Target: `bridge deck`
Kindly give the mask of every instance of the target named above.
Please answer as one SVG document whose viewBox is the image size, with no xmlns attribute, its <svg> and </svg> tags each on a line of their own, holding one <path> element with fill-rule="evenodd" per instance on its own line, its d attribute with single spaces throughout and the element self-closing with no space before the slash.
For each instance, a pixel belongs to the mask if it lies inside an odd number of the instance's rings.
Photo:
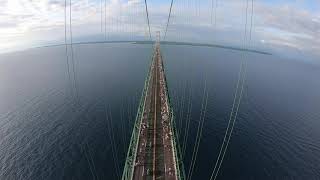
<svg viewBox="0 0 320 180">
<path fill-rule="evenodd" d="M 168 103 L 165 78 L 159 44 L 156 44 L 155 51 L 150 72 L 149 86 L 148 87 L 146 93 L 140 128 L 138 146 L 134 166 L 133 175 L 133 179 L 138 180 L 148 180 L 150 179 L 154 180 L 159 179 L 174 180 L 178 179 L 176 165 L 175 153 L 173 139 L 173 135 L 170 118 L 170 107 Z"/>
</svg>

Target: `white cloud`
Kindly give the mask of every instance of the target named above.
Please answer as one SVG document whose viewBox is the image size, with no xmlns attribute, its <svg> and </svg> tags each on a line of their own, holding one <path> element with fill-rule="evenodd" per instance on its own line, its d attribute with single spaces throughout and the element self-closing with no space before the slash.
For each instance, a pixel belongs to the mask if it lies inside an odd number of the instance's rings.
<svg viewBox="0 0 320 180">
<path fill-rule="evenodd" d="M 318 40 L 320 37 L 320 9 L 316 10 L 309 10 L 300 4 L 308 3 L 303 1 L 295 2 L 286 2 L 273 4 L 266 1 L 255 1 L 254 8 L 252 39 L 252 45 L 259 48 L 270 47 L 277 48 L 277 51 L 285 50 L 289 48 L 301 52 L 310 53 L 320 57 L 320 43 Z M 245 23 L 246 1 L 235 0 L 223 1 L 218 1 L 217 12 L 212 11 L 212 7 L 211 0 L 200 1 L 197 0 L 193 1 L 175 1 L 168 34 L 168 40 L 194 41 L 214 43 L 226 43 L 241 46 L 243 42 L 244 29 Z M 7 43 L 2 43 L 2 48 L 10 48 L 24 44 L 27 45 L 39 42 L 63 40 L 64 34 L 64 0 L 0 0 L 0 40 Z M 75 38 L 90 35 L 100 34 L 104 32 L 104 23 L 101 30 L 101 20 L 106 22 L 106 30 L 109 38 L 112 35 L 120 34 L 128 36 L 143 36 L 147 31 L 144 3 L 142 0 L 108 0 L 106 6 L 106 18 L 104 12 L 105 1 L 94 0 L 72 0 L 72 12 L 73 34 Z M 169 9 L 170 1 L 164 3 L 148 1 L 151 27 L 152 33 L 158 30 L 164 32 Z M 216 26 L 214 29 L 214 14 L 216 14 Z M 249 5 L 248 23 L 250 20 L 250 14 L 251 10 Z M 69 14 L 69 6 L 67 3 L 67 11 Z"/>
</svg>

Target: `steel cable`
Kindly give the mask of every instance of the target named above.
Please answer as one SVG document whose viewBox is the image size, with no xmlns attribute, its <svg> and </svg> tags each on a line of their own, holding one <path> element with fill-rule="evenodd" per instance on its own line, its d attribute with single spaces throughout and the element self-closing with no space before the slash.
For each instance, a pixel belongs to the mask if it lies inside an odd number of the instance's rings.
<svg viewBox="0 0 320 180">
<path fill-rule="evenodd" d="M 72 0 L 70 0 L 70 20 L 69 18 L 70 24 L 69 23 L 70 32 L 70 43 L 71 55 L 72 65 L 73 77 L 75 90 L 77 103 L 79 103 L 79 94 L 77 85 L 76 74 L 75 68 L 74 55 L 73 42 L 72 25 Z"/>
<path fill-rule="evenodd" d="M 151 35 L 150 22 L 149 18 L 149 14 L 148 9 L 147 0 L 144 1 L 145 5 L 145 9 L 147 18 L 147 21 L 149 33 L 150 42 L 152 40 Z"/>
<path fill-rule="evenodd" d="M 165 41 L 167 33 L 169 22 L 170 24 L 171 11 L 172 13 L 173 0 L 171 0 L 170 8 L 168 17 L 165 31 L 164 39 Z"/>
<path fill-rule="evenodd" d="M 73 87 L 71 81 L 70 67 L 69 62 L 68 48 L 67 41 L 67 0 L 65 0 L 64 16 L 64 27 L 65 31 L 64 33 L 65 49 L 66 56 L 67 66 L 68 71 L 67 69 L 67 71 L 69 83 L 72 96 L 74 96 L 73 91 Z"/>
<path fill-rule="evenodd" d="M 187 116 L 186 128 L 183 141 L 182 156 L 183 157 L 185 157 L 186 147 L 189 131 L 190 123 L 192 115 L 191 113 L 192 111 L 192 83 L 190 83 L 189 101 L 188 105 Z"/>
<path fill-rule="evenodd" d="M 191 163 L 189 169 L 188 175 L 187 176 L 187 180 L 190 180 L 192 176 L 194 168 L 194 167 L 197 157 L 199 147 L 202 136 L 202 133 L 205 116 L 207 107 L 208 94 L 206 82 L 205 83 L 205 84 L 203 96 L 201 108 L 200 118 L 197 130 L 196 140 L 195 143 L 192 155 Z"/>
<path fill-rule="evenodd" d="M 243 94 L 244 86 L 246 80 L 247 62 L 245 58 L 246 53 L 247 49 L 247 29 L 248 9 L 248 1 L 250 0 L 247 0 L 246 11 L 245 35 L 244 38 L 244 52 L 245 54 L 243 55 L 244 59 L 245 62 L 242 62 L 240 68 L 238 82 L 236 91 L 234 99 L 233 108 L 230 114 L 230 118 L 228 124 L 228 126 L 226 130 L 222 146 L 221 146 L 217 161 L 216 161 L 214 169 L 211 175 L 210 180 L 213 178 L 216 179 L 217 177 L 222 164 L 232 135 L 235 123 L 237 118 L 240 105 Z M 229 127 L 234 109 L 234 107 L 238 92 L 238 85 L 240 81 L 241 87 L 236 107 L 234 118 L 233 117 L 230 133 L 229 133 L 227 141 L 226 141 L 225 141 Z M 253 0 L 252 0 L 252 4 L 251 21 L 250 30 L 249 41 L 251 41 L 252 31 L 253 11 Z M 222 156 L 220 161 L 220 157 L 222 150 L 223 149 L 224 149 Z M 223 147 L 225 143 L 226 142 L 225 148 L 224 148 Z M 215 171 L 217 167 L 217 171 L 215 173 Z M 242 74 L 242 69 L 244 69 Z M 217 166 L 218 162 L 220 164 Z"/>
</svg>

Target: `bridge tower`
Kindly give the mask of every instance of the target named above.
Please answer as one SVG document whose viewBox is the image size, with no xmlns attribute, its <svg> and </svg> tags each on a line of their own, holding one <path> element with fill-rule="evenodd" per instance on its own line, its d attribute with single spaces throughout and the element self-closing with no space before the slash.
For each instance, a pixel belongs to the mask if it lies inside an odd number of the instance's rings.
<svg viewBox="0 0 320 180">
<path fill-rule="evenodd" d="M 161 39 L 160 35 L 160 31 L 157 31 L 156 34 L 156 43 L 160 44 L 160 37 Z"/>
</svg>

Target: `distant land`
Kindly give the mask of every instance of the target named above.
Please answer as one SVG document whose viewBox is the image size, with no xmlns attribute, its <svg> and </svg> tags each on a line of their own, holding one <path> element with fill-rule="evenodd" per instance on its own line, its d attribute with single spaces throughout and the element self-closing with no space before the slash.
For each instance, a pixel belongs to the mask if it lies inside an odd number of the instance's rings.
<svg viewBox="0 0 320 180">
<path fill-rule="evenodd" d="M 214 44 L 202 43 L 181 42 L 167 41 L 161 41 L 161 44 L 166 45 L 174 45 L 193 46 L 197 46 L 210 47 L 226 49 L 239 51 L 243 51 L 261 54 L 268 55 L 272 55 L 271 53 L 263 51 L 251 49 L 246 49 L 238 47 L 229 46 L 223 45 Z M 113 43 L 123 43 L 142 44 L 154 44 L 154 41 L 93 41 L 91 42 L 77 42 L 73 43 L 74 45 L 89 44 L 94 44 Z M 38 48 L 49 47 L 62 46 L 66 44 L 55 44 L 53 45 L 48 45 L 35 47 L 29 48 L 31 49 Z"/>
<path fill-rule="evenodd" d="M 244 51 L 256 53 L 268 55 L 272 55 L 271 53 L 257 50 L 251 49 L 247 49 L 236 47 L 221 45 L 214 44 L 200 43 L 183 42 L 165 41 L 161 41 L 161 44 L 168 45 L 179 45 L 196 46 L 200 46 L 211 47 L 227 49 L 235 50 L 240 51 Z M 137 41 L 134 43 L 139 44 L 150 44 L 154 42 L 150 41 Z"/>
</svg>

